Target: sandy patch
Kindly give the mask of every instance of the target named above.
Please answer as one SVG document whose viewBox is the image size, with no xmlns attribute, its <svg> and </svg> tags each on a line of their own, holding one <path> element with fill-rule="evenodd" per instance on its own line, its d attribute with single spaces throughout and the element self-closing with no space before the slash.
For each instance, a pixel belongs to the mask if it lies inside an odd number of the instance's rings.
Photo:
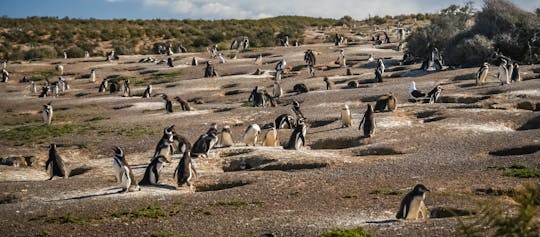
<svg viewBox="0 0 540 237">
<path fill-rule="evenodd" d="M 487 133 L 494 132 L 513 132 L 514 130 L 502 124 L 491 123 L 487 123 L 485 124 L 446 124 L 445 127 L 451 128 L 468 131 L 479 132 L 483 132 Z"/>
</svg>

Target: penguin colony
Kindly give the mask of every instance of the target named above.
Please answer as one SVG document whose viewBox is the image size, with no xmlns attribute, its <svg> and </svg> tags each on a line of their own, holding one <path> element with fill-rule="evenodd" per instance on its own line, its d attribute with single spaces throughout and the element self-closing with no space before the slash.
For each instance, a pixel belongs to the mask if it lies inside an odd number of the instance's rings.
<svg viewBox="0 0 540 237">
<path fill-rule="evenodd" d="M 162 137 L 158 142 L 153 155 L 145 170 L 142 180 L 137 182 L 122 148 L 115 145 L 112 165 L 114 174 L 122 192 L 132 192 L 140 190 L 139 185 L 163 185 L 160 181 L 160 172 L 163 167 L 173 161 L 171 157 L 176 154 L 181 155 L 173 175 L 179 188 L 186 186 L 192 191 L 193 187 L 193 179 L 197 177 L 196 164 L 192 161 L 202 158 L 208 157 L 211 150 L 217 147 L 230 147 L 235 146 L 230 126 L 226 124 L 219 133 L 217 124 L 212 124 L 206 133 L 201 134 L 192 146 L 186 138 L 176 133 L 174 125 L 164 128 Z M 303 149 L 307 146 L 308 124 L 307 119 L 302 112 L 300 102 L 293 100 L 291 114 L 287 113 L 279 116 L 267 127 L 264 136 L 260 139 L 262 128 L 257 124 L 252 124 L 247 127 L 242 137 L 243 143 L 247 146 L 256 146 L 260 144 L 264 146 L 274 147 L 281 146 L 278 134 L 278 129 L 289 129 L 293 130 L 284 148 L 298 150 Z M 424 219 L 428 218 L 428 211 L 425 204 L 426 192 L 431 191 L 422 184 L 418 184 L 405 196 L 401 202 L 396 218 L 409 220 Z M 379 98 L 373 107 L 369 103 L 359 122 L 358 129 L 363 132 L 363 137 L 370 138 L 374 136 L 376 127 L 375 112 L 396 111 L 398 103 L 397 98 L 390 93 Z M 266 107 L 268 103 L 275 104 L 274 98 L 279 98 L 284 95 L 281 80 L 287 64 L 285 59 L 280 59 L 275 68 L 276 72 L 273 83 L 272 95 L 257 86 L 252 91 L 248 100 L 255 107 Z M 49 144 L 49 155 L 44 167 L 50 176 L 49 181 L 56 176 L 64 178 L 68 177 L 65 164 L 57 149 L 56 144 Z M 502 59 L 498 67 L 497 78 L 502 86 L 515 82 L 521 81 L 518 64 Z M 427 99 L 428 103 L 436 103 L 444 89 L 438 85 L 427 93 L 418 90 L 415 82 L 411 81 L 409 95 L 414 98 Z M 46 97 L 52 90 L 52 95 L 56 96 L 68 89 L 67 82 L 61 76 L 56 84 L 43 86 L 40 97 Z M 152 85 L 148 84 L 143 93 L 143 98 L 149 98 L 161 95 L 166 113 L 174 113 L 173 104 L 166 94 L 152 94 Z M 341 127 L 345 128 L 352 127 L 353 121 L 351 110 L 348 105 L 344 104 L 340 111 Z M 304 54 L 304 60 L 307 66 L 309 76 L 314 78 L 316 58 L 313 50 L 309 49 Z M 118 92 L 120 87 L 117 80 L 102 79 L 98 92 L 102 93 L 108 90 L 112 93 Z M 486 61 L 479 69 L 476 75 L 476 85 L 486 84 L 489 78 L 489 65 Z M 427 67 L 433 67 L 438 71 L 442 70 L 442 59 L 437 49 L 433 48 Z M 42 118 L 46 125 L 50 126 L 53 118 L 53 108 L 50 102 L 42 106 Z M 378 59 L 375 71 L 375 82 L 383 82 L 383 75 L 385 71 L 385 66 L 382 59 Z M 218 77 L 217 73 L 211 61 L 207 61 L 204 71 L 204 77 Z M 194 110 L 185 99 L 178 96 L 173 98 L 180 104 L 181 111 L 189 111 Z M 241 43 L 234 41 L 231 45 L 231 49 L 248 49 L 249 41 L 245 36 Z M 129 80 L 124 80 L 122 87 L 122 96 L 131 97 Z M 308 88 L 303 84 L 298 84 L 293 88 L 299 93 L 308 93 Z M 332 90 L 335 84 L 327 77 L 323 78 L 326 90 Z M 346 66 L 343 50 L 341 50 L 337 62 L 342 66 Z M 8 82 L 9 72 L 4 68 L 2 72 L 3 82 Z M 341 45 L 345 42 L 343 36 L 336 35 L 336 45 Z M 90 75 L 90 80 L 93 84 L 96 80 L 96 70 L 92 69 Z M 64 75 L 64 67 L 60 64 L 55 67 L 59 75 Z M 213 48 L 212 52 L 224 62 L 223 55 Z M 172 58 L 168 57 L 167 62 L 168 67 L 174 67 Z M 262 65 L 262 54 L 254 62 L 258 65 Z M 191 64 L 196 67 L 199 61 L 193 56 Z M 282 40 L 282 46 L 288 47 L 288 37 Z M 36 93 L 35 83 L 31 82 L 31 92 Z M 358 83 L 354 80 L 350 88 L 358 88 Z M 370 54 L 370 61 L 374 60 Z"/>
</svg>

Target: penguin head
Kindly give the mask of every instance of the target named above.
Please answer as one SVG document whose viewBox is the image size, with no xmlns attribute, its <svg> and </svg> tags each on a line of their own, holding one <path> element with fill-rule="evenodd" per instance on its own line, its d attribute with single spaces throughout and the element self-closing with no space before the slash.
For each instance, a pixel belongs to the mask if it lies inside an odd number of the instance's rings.
<svg viewBox="0 0 540 237">
<path fill-rule="evenodd" d="M 508 62 L 504 59 L 501 59 L 501 65 L 506 65 L 507 63 Z"/>
<path fill-rule="evenodd" d="M 488 67 L 489 64 L 486 62 L 485 63 L 484 61 L 483 66 Z"/>
<path fill-rule="evenodd" d="M 427 187 L 422 184 L 417 184 L 413 189 L 413 193 L 418 194 L 422 194 L 426 192 L 430 192 L 430 191 Z"/>
<path fill-rule="evenodd" d="M 300 107 L 300 105 L 298 101 L 294 100 L 293 102 L 293 106 L 296 107 Z"/>
<path fill-rule="evenodd" d="M 222 133 L 224 131 L 229 132 L 230 130 L 230 126 L 228 125 L 224 125 L 222 129 Z"/>
<path fill-rule="evenodd" d="M 328 82 L 329 78 L 328 80 L 328 77 L 324 77 L 323 81 Z"/>
<path fill-rule="evenodd" d="M 347 104 L 346 104 L 344 105 L 343 105 L 342 109 L 345 110 L 349 110 L 349 108 Z"/>
<path fill-rule="evenodd" d="M 56 149 L 56 144 L 55 143 L 51 143 L 49 146 L 49 149 Z"/>
<path fill-rule="evenodd" d="M 122 157 L 124 156 L 123 151 L 120 147 L 116 146 L 113 148 L 115 155 L 115 156 Z"/>
</svg>

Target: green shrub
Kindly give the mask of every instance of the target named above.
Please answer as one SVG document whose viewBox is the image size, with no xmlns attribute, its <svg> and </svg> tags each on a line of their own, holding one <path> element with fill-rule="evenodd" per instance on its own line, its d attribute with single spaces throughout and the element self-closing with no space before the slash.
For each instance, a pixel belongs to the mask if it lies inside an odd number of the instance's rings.
<svg viewBox="0 0 540 237">
<path fill-rule="evenodd" d="M 46 59 L 55 58 L 58 56 L 56 50 L 52 48 L 46 47 L 42 47 L 44 48 L 37 48 L 31 49 L 25 52 L 24 55 L 24 59 L 27 60 L 35 60 Z"/>
<path fill-rule="evenodd" d="M 373 236 L 373 235 L 369 233 L 362 227 L 356 227 L 358 228 L 348 229 L 338 229 L 340 228 L 333 229 L 320 235 L 320 237 L 369 237 Z"/>
</svg>

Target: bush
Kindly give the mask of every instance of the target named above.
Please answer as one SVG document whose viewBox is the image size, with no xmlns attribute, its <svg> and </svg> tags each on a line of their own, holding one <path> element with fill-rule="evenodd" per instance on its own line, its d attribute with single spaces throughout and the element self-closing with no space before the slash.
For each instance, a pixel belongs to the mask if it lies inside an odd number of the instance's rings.
<svg viewBox="0 0 540 237">
<path fill-rule="evenodd" d="M 42 48 L 36 48 L 28 50 L 24 55 L 24 59 L 27 60 L 33 60 L 44 59 L 55 58 L 58 56 L 56 50 L 52 48 L 46 47 Z"/>
<path fill-rule="evenodd" d="M 66 52 L 68 56 L 68 57 L 73 58 L 80 58 L 84 57 L 85 51 L 82 49 L 76 46 L 69 48 Z"/>
<path fill-rule="evenodd" d="M 457 65 L 465 67 L 474 67 L 482 65 L 485 61 L 494 51 L 493 46 L 493 42 L 486 37 L 481 35 L 476 35 L 471 38 L 466 38 L 462 40 L 456 44 L 451 46 L 452 50 L 448 50 L 446 53 L 447 64 L 452 65 Z"/>
</svg>

